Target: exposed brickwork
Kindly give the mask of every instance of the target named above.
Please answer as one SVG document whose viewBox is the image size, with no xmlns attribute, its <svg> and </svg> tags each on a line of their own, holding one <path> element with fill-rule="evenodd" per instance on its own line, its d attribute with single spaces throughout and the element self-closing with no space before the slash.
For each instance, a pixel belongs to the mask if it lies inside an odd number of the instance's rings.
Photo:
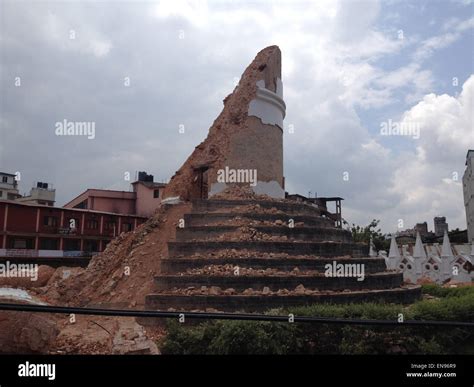
<svg viewBox="0 0 474 387">
<path fill-rule="evenodd" d="M 270 125 L 263 125 L 260 120 L 254 117 L 248 117 L 249 103 L 255 98 L 257 89 L 257 81 L 264 80 L 266 87 L 273 91 L 276 91 L 276 77 L 281 78 L 281 52 L 277 46 L 270 46 L 259 52 L 256 57 L 243 74 L 238 85 L 231 94 L 224 99 L 224 108 L 209 130 L 207 138 L 200 144 L 196 148 L 183 165 L 171 179 L 163 195 L 164 199 L 178 196 L 184 200 L 188 200 L 200 197 L 199 172 L 195 169 L 206 165 L 208 169 L 204 177 L 209 185 L 217 180 L 217 171 L 226 167 L 235 168 L 241 165 L 247 168 L 256 168 L 263 179 L 272 179 L 273 173 L 282 183 L 282 133 Z M 261 155 L 261 160 L 257 161 L 254 157 L 254 151 Z M 238 150 L 245 153 L 239 155 Z"/>
<path fill-rule="evenodd" d="M 283 134 L 281 129 L 277 126 L 262 123 L 260 119 L 252 116 L 246 118 L 246 124 L 231 138 L 231 148 L 227 163 L 231 167 L 237 169 L 257 169 L 258 181 L 277 181 L 283 188 Z"/>
</svg>

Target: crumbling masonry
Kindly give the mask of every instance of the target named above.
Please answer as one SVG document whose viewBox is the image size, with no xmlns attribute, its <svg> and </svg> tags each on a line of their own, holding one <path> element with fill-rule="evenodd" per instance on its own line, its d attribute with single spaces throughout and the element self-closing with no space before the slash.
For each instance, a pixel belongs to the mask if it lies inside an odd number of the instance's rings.
<svg viewBox="0 0 474 387">
<path fill-rule="evenodd" d="M 368 246 L 353 242 L 349 231 L 335 227 L 334 219 L 327 217 L 327 212 L 317 206 L 285 199 L 282 138 L 285 112 L 281 78 L 281 53 L 276 45 L 261 50 L 246 70 L 234 92 L 224 100 L 224 109 L 210 128 L 208 137 L 195 150 L 173 177 L 165 191 L 164 207 L 182 201 L 192 201 L 192 207 L 176 230 L 176 240 L 168 241 L 168 254 L 161 262 L 161 273 L 155 277 L 155 291 L 146 297 L 145 307 L 151 309 L 254 311 L 277 307 L 287 307 L 323 302 L 381 301 L 412 302 L 420 297 L 420 287 L 416 285 L 404 285 L 402 274 L 396 270 L 387 270 L 384 258 L 368 257 Z M 251 183 L 219 179 L 219 174 L 224 170 L 258 171 L 256 181 Z M 343 275 L 328 275 L 328 267 L 341 267 Z M 362 277 L 347 275 L 354 268 L 361 268 L 364 272 Z"/>
<path fill-rule="evenodd" d="M 227 185 L 218 181 L 218 171 L 226 168 L 236 170 L 256 170 L 258 174 L 258 181 L 253 191 L 259 194 L 265 194 L 271 197 L 284 198 L 283 157 L 283 119 L 285 115 L 281 77 L 281 52 L 277 46 L 271 46 L 259 52 L 255 59 L 246 69 L 234 91 L 224 99 L 224 109 L 210 128 L 207 138 L 197 146 L 191 155 L 172 178 L 164 193 L 165 202 L 178 198 L 184 200 L 211 197 L 225 189 Z"/>
</svg>

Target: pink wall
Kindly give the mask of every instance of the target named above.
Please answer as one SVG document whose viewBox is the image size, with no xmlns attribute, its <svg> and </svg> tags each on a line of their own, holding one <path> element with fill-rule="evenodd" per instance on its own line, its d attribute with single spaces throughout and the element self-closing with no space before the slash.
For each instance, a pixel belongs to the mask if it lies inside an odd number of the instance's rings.
<svg viewBox="0 0 474 387">
<path fill-rule="evenodd" d="M 137 195 L 136 206 L 136 215 L 141 216 L 150 217 L 158 207 L 160 205 L 162 193 L 164 188 L 156 187 L 152 188 L 140 183 L 134 183 L 134 189 Z M 159 188 L 160 192 L 160 198 L 154 198 L 154 190 Z"/>
<path fill-rule="evenodd" d="M 66 208 L 73 208 L 87 199 L 87 209 L 91 210 L 124 214 L 135 214 L 135 202 L 136 194 L 133 192 L 120 191 L 104 190 L 89 189 L 78 196 L 64 206 Z"/>
<path fill-rule="evenodd" d="M 109 198 L 111 197 L 89 197 L 89 209 L 97 211 L 117 213 L 124 214 L 134 214 L 135 210 L 135 199 Z"/>
<path fill-rule="evenodd" d="M 148 185 L 145 183 L 137 182 L 133 184 L 134 192 L 89 189 L 75 198 L 64 206 L 66 208 L 73 208 L 87 199 L 87 209 L 104 212 L 108 212 L 122 214 L 132 214 L 147 217 L 151 216 L 161 203 L 162 192 L 164 188 L 153 184 Z M 157 198 L 154 197 L 154 190 L 160 189 L 160 196 Z"/>
</svg>

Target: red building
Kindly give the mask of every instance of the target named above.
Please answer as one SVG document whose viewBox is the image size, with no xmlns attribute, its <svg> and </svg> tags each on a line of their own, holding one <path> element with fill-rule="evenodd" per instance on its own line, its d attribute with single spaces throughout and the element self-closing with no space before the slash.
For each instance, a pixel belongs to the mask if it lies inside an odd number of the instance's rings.
<svg viewBox="0 0 474 387">
<path fill-rule="evenodd" d="M 0 255 L 12 256 L 19 255 L 59 256 L 80 255 L 89 252 L 98 252 L 103 251 L 110 240 L 122 233 L 134 230 L 137 226 L 145 221 L 145 217 L 84 209 L 62 208 L 33 204 L 26 204 L 10 201 L 0 200 Z"/>
</svg>

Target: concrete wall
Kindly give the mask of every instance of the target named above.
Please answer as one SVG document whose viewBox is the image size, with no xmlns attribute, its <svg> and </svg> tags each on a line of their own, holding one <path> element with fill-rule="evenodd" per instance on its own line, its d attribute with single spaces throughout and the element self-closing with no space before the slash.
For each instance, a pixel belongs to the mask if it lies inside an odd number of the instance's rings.
<svg viewBox="0 0 474 387">
<path fill-rule="evenodd" d="M 64 205 L 64 208 L 74 208 L 87 199 L 87 209 L 91 210 L 124 214 L 135 214 L 135 199 L 136 197 L 134 192 L 89 189 Z"/>
<path fill-rule="evenodd" d="M 17 188 L 17 183 L 14 176 L 9 175 L 0 173 L 0 200 L 13 199 L 16 197 L 20 196 L 19 192 Z M 3 177 L 6 177 L 7 181 L 3 183 Z M 9 195 L 13 195 L 13 197 L 9 197 Z"/>
<path fill-rule="evenodd" d="M 93 196 L 89 198 L 89 209 L 97 211 L 110 212 L 114 213 L 127 214 L 135 214 L 135 199 L 121 198 L 99 197 Z"/>
<path fill-rule="evenodd" d="M 40 204 L 44 204 L 48 203 L 50 205 L 54 205 L 55 199 L 55 189 L 48 189 L 33 187 L 30 191 L 30 195 L 16 199 L 19 202 L 25 203 Z"/>
<path fill-rule="evenodd" d="M 136 195 L 136 215 L 141 216 L 150 217 L 159 206 L 161 202 L 161 198 L 163 194 L 164 188 L 162 187 L 156 187 L 150 186 L 150 187 L 140 183 L 135 183 L 134 188 Z M 159 189 L 159 197 L 154 199 L 154 193 L 155 189 Z"/>
<path fill-rule="evenodd" d="M 474 242 L 474 151 L 469 151 L 468 153 L 467 164 L 465 172 L 463 176 L 463 187 L 464 201 L 466 214 L 466 218 L 468 234 L 468 240 L 470 243 Z"/>
</svg>

